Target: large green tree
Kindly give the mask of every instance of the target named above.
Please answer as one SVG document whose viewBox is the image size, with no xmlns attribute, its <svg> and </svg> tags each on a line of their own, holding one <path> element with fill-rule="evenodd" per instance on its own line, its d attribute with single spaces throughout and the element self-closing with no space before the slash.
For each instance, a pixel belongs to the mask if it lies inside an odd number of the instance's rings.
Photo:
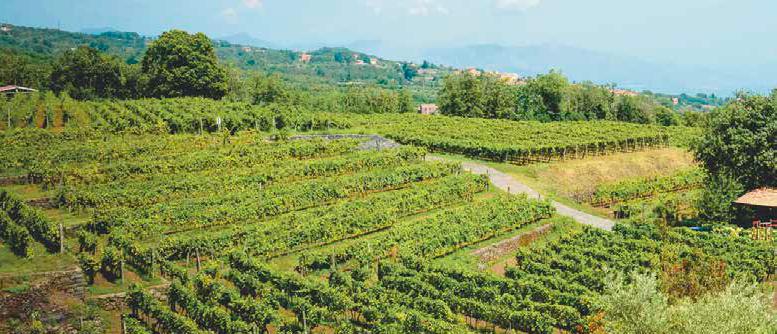
<svg viewBox="0 0 777 334">
<path fill-rule="evenodd" d="M 0 50 L 0 85 L 15 85 L 29 87 L 37 89 L 42 89 L 49 85 L 50 66 L 47 59 L 40 59 L 32 56 L 6 49 Z"/>
<path fill-rule="evenodd" d="M 744 96 L 722 108 L 717 109 L 710 115 L 707 126 L 701 139 L 695 146 L 695 156 L 711 174 L 721 174 L 735 179 L 744 186 L 745 190 L 766 186 L 777 186 L 777 90 L 768 97 L 762 96 Z"/>
<path fill-rule="evenodd" d="M 76 99 L 107 98 L 124 97 L 122 93 L 125 81 L 124 73 L 121 61 L 113 57 L 105 55 L 96 49 L 84 45 L 74 50 L 69 50 L 62 54 L 53 64 L 50 79 L 50 88 L 56 92 L 66 92 Z"/>
<path fill-rule="evenodd" d="M 441 113 L 446 115 L 468 117 L 495 118 L 515 118 L 515 106 L 516 100 L 514 88 L 499 77 L 487 74 L 475 75 L 468 73 L 451 74 L 445 79 L 444 84 L 439 93 L 438 101 Z"/>
<path fill-rule="evenodd" d="M 142 70 L 148 81 L 146 88 L 147 95 L 153 97 L 170 97 L 193 96 L 221 99 L 227 92 L 228 87 L 226 70 L 219 65 L 213 44 L 209 38 L 203 33 L 192 34 L 178 30 L 172 30 L 164 33 L 149 47 L 142 61 Z"/>
</svg>

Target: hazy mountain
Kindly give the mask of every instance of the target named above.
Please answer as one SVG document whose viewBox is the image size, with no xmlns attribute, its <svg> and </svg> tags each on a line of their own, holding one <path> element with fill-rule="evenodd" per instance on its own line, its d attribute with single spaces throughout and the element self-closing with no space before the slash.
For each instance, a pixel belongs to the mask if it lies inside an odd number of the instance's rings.
<svg viewBox="0 0 777 334">
<path fill-rule="evenodd" d="M 634 57 L 621 56 L 566 46 L 546 45 L 511 47 L 496 45 L 475 45 L 462 47 L 428 49 L 423 52 L 423 58 L 433 62 L 461 68 L 474 67 L 490 70 L 514 72 L 524 75 L 534 75 L 547 72 L 552 69 L 559 69 L 572 80 L 577 81 L 589 80 L 598 83 L 616 83 L 621 87 L 637 90 L 649 90 L 667 93 L 696 92 L 710 92 L 722 95 L 729 95 L 736 91 L 744 88 L 755 91 L 766 91 L 777 84 L 772 74 L 777 71 L 774 66 L 763 66 L 747 68 L 710 68 L 653 63 Z"/>
<path fill-rule="evenodd" d="M 236 33 L 238 34 L 230 35 L 218 38 L 219 40 L 223 40 L 233 44 L 237 44 L 247 46 L 276 49 L 280 49 L 281 47 L 275 43 L 260 39 L 253 36 L 247 33 Z"/>
</svg>

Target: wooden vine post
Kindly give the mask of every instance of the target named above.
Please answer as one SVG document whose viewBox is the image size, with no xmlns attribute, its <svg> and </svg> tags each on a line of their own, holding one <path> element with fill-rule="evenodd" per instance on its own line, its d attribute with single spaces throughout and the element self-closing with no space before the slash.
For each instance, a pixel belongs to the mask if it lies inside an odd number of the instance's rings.
<svg viewBox="0 0 777 334">
<path fill-rule="evenodd" d="M 61 254 L 64 253 L 64 230 L 63 225 L 60 221 L 59 227 L 60 241 L 60 252 Z"/>
</svg>

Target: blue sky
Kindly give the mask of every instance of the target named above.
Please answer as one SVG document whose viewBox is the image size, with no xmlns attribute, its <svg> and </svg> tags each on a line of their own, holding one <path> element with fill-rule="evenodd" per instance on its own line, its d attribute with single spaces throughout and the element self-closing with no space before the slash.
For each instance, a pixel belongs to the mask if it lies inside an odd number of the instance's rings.
<svg viewBox="0 0 777 334">
<path fill-rule="evenodd" d="M 85 28 L 108 27 L 154 35 L 171 28 L 206 32 L 211 38 L 245 32 L 259 38 L 286 45 L 323 44 L 345 44 L 360 40 L 380 40 L 395 45 L 440 47 L 492 43 L 504 45 L 559 44 L 624 55 L 637 56 L 651 61 L 706 65 L 760 64 L 777 61 L 777 43 L 773 42 L 777 32 L 777 1 L 759 0 L 664 0 L 642 1 L 610 0 L 269 0 L 228 0 L 224 1 L 184 0 L 1 0 L 0 5 L 0 20 L 22 25 L 54 27 L 60 24 L 63 29 L 77 31 Z"/>
</svg>

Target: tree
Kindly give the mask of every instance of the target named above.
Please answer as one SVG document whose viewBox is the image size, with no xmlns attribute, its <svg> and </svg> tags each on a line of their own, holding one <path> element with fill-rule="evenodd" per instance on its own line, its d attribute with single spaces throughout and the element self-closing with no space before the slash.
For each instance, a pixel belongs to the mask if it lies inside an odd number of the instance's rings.
<svg viewBox="0 0 777 334">
<path fill-rule="evenodd" d="M 49 79 L 51 70 L 49 64 L 41 60 L 28 55 L 19 53 L 9 50 L 0 50 L 0 85 L 15 85 L 29 87 L 39 89 L 43 89 L 49 85 Z"/>
<path fill-rule="evenodd" d="M 710 174 L 732 179 L 743 186 L 745 191 L 766 186 L 777 186 L 777 90 L 770 97 L 758 96 L 746 96 L 712 112 L 699 142 L 693 147 L 696 157 Z"/>
<path fill-rule="evenodd" d="M 560 72 L 552 71 L 545 75 L 539 75 L 535 80 L 530 80 L 527 85 L 529 90 L 536 94 L 540 97 L 544 111 L 547 115 L 540 119 L 547 120 L 557 121 L 562 120 L 561 106 L 564 96 L 566 90 L 569 85 L 567 78 L 563 76 Z"/>
<path fill-rule="evenodd" d="M 673 126 L 680 125 L 681 121 L 680 116 L 671 109 L 667 107 L 663 106 L 658 106 L 656 109 L 656 122 L 660 125 L 669 126 Z"/>
<path fill-rule="evenodd" d="M 467 73 L 451 74 L 446 78 L 440 91 L 438 101 L 441 113 L 447 115 L 466 117 L 497 118 L 515 118 L 516 100 L 515 90 L 508 84 L 496 76 L 486 74 L 482 75 L 474 75 Z"/>
<path fill-rule="evenodd" d="M 655 106 L 652 101 L 650 101 L 644 97 L 638 96 L 619 96 L 616 98 L 615 111 L 615 119 L 619 121 L 646 124 L 654 123 L 655 119 L 654 110 Z"/>
<path fill-rule="evenodd" d="M 412 81 L 414 77 L 418 74 L 418 71 L 414 64 L 407 63 L 403 63 L 402 66 L 403 77 L 408 81 Z"/>
<path fill-rule="evenodd" d="M 68 50 L 54 62 L 50 80 L 50 88 L 57 93 L 65 91 L 74 98 L 79 99 L 108 98 L 121 97 L 125 79 L 122 70 L 121 62 L 117 59 L 103 54 L 97 50 L 86 46 L 82 46 L 74 50 Z"/>
<path fill-rule="evenodd" d="M 280 103 L 289 102 L 291 99 L 291 91 L 281 79 L 278 75 L 265 75 L 260 73 L 256 73 L 252 75 L 248 81 L 249 99 L 252 104 L 263 105 L 273 103 Z"/>
<path fill-rule="evenodd" d="M 767 299 L 757 286 L 734 282 L 721 292 L 707 293 L 696 300 L 688 298 L 670 305 L 668 298 L 659 289 L 659 285 L 655 276 L 643 274 L 633 274 L 629 284 L 619 278 L 608 280 L 605 293 L 600 300 L 604 317 L 606 333 L 640 334 L 645 333 L 667 334 L 672 333 L 690 334 L 695 333 L 772 333 L 777 324 L 777 317 L 771 308 Z"/>
<path fill-rule="evenodd" d="M 606 88 L 594 85 L 593 83 L 587 82 L 575 85 L 570 85 L 567 89 L 564 95 L 561 106 L 562 120 L 591 120 L 612 119 L 612 108 L 613 100 L 612 95 Z"/>
<path fill-rule="evenodd" d="M 172 97 L 193 96 L 219 99 L 227 93 L 227 75 L 225 69 L 219 66 L 214 47 L 209 38 L 204 33 L 191 34 L 178 30 L 172 30 L 162 34 L 158 40 L 151 44 L 142 61 L 142 72 L 148 78 L 147 95 L 153 97 Z"/>
</svg>

